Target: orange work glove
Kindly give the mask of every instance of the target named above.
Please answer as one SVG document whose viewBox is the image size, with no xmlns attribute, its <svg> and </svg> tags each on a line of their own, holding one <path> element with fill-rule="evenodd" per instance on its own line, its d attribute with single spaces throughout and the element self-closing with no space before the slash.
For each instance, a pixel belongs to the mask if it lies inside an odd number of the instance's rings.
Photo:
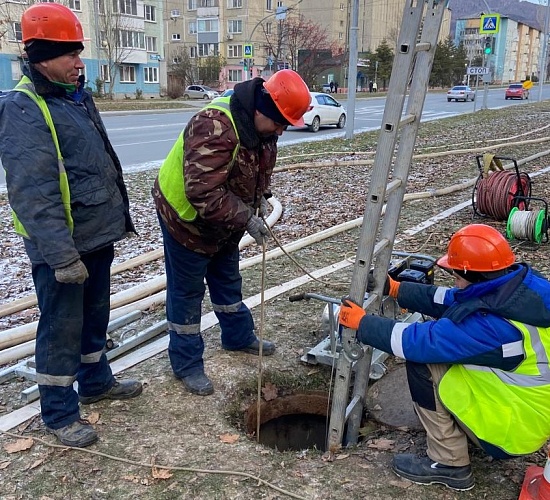
<svg viewBox="0 0 550 500">
<path fill-rule="evenodd" d="M 397 299 L 400 283 L 400 282 L 393 279 L 388 274 L 384 289 L 384 294 L 388 295 L 394 298 L 395 299 Z"/>
<path fill-rule="evenodd" d="M 358 330 L 360 322 L 363 317 L 366 314 L 362 307 L 347 299 L 343 299 L 340 307 L 339 316 L 339 323 L 344 326 L 351 329 Z"/>
</svg>

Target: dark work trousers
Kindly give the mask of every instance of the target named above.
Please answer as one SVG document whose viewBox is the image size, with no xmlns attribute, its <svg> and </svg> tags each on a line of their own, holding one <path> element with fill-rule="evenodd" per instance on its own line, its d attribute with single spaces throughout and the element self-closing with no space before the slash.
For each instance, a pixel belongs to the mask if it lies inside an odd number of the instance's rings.
<svg viewBox="0 0 550 500">
<path fill-rule="evenodd" d="M 110 389 L 115 381 L 104 352 L 110 309 L 110 268 L 114 255 L 114 249 L 112 245 L 80 257 L 88 271 L 89 277 L 82 285 L 59 283 L 55 278 L 55 272 L 46 264 L 33 265 L 32 271 L 40 312 L 36 341 L 36 370 L 41 402 L 42 419 L 47 426 L 54 430 L 70 424 L 79 419 L 78 395 L 73 388 L 73 381 L 78 380 L 79 393 L 84 396 L 92 396 L 100 394 Z"/>
<path fill-rule="evenodd" d="M 170 338 L 168 350 L 172 368 L 176 376 L 181 378 L 204 371 L 203 357 L 204 343 L 200 331 L 201 307 L 207 284 L 213 309 L 219 321 L 221 329 L 221 342 L 224 349 L 239 350 L 251 344 L 255 339 L 253 318 L 249 309 L 242 301 L 242 280 L 239 270 L 239 246 L 233 245 L 224 248 L 214 255 L 210 256 L 191 251 L 175 240 L 169 233 L 159 216 L 164 242 L 164 251 L 167 282 L 166 309 Z"/>
</svg>

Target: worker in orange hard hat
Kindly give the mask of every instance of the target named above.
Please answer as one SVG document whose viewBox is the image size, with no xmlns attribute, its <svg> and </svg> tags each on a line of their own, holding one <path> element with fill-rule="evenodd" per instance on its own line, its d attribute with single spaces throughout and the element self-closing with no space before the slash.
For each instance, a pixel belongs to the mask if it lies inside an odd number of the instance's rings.
<svg viewBox="0 0 550 500">
<path fill-rule="evenodd" d="M 266 81 L 259 77 L 236 84 L 232 96 L 215 98 L 191 119 L 161 167 L 153 189 L 153 194 L 163 235 L 167 285 L 166 311 L 170 334 L 169 353 L 172 369 L 187 390 L 196 395 L 206 396 L 213 392 L 213 385 L 205 372 L 203 358 L 204 345 L 201 334 L 201 305 L 204 297 L 206 280 L 213 309 L 220 323 L 222 347 L 228 350 L 267 355 L 274 354 L 275 344 L 266 340 L 262 342 L 256 337 L 251 312 L 243 302 L 239 269 L 239 243 L 246 230 L 258 245 L 264 246 L 268 231 L 262 216 L 266 215 L 272 173 L 276 162 L 278 138 L 289 125 L 304 126 L 303 115 L 310 105 L 310 91 L 298 73 L 288 69 L 277 72 Z"/>
<path fill-rule="evenodd" d="M 97 441 L 98 435 L 90 423 L 80 418 L 79 404 L 89 404 L 104 399 L 127 399 L 141 394 L 142 384 L 135 380 L 117 381 L 113 375 L 104 351 L 109 316 L 110 270 L 114 255 L 114 243 L 135 230 L 129 213 L 129 202 L 120 164 L 90 93 L 84 89 L 84 64 L 80 56 L 84 46 L 83 28 L 74 11 L 58 3 L 35 3 L 23 12 L 21 21 L 22 37 L 28 62 L 23 69 L 24 75 L 14 90 L 0 100 L 0 157 L 5 170 L 8 196 L 14 215 L 15 229 L 23 238 L 25 248 L 32 265 L 32 272 L 40 313 L 36 338 L 36 380 L 40 393 L 41 415 L 47 429 L 66 446 L 85 447 Z M 74 381 L 78 381 L 78 392 L 73 389 Z"/>
<path fill-rule="evenodd" d="M 474 486 L 468 451 L 468 439 L 495 458 L 502 459 L 533 453 L 543 446 L 550 436 L 550 413 L 547 409 L 550 391 L 550 282 L 527 264 L 517 263 L 508 242 L 495 228 L 481 224 L 472 224 L 459 230 L 451 237 L 446 254 L 437 261 L 438 265 L 452 272 L 455 279 L 455 288 L 447 288 L 418 283 L 394 281 L 388 276 L 384 292 L 397 300 L 400 306 L 438 319 L 410 324 L 366 314 L 362 308 L 348 300 L 343 302 L 339 316 L 341 325 L 357 330 L 357 337 L 362 342 L 405 359 L 409 386 L 415 410 L 427 434 L 427 456 L 420 457 L 408 453 L 394 456 L 393 471 L 402 477 L 421 484 L 439 483 L 456 490 L 467 490 Z"/>
</svg>

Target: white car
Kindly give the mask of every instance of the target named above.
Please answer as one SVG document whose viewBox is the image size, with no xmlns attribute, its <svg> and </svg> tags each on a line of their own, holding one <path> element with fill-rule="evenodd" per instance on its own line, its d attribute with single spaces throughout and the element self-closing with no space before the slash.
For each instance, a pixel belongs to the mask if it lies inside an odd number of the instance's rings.
<svg viewBox="0 0 550 500">
<path fill-rule="evenodd" d="M 457 103 L 460 100 L 467 102 L 468 100 L 475 101 L 475 91 L 468 86 L 462 85 L 458 85 L 460 86 L 455 86 L 448 90 L 447 95 L 447 101 L 449 102 L 454 99 Z"/>
<path fill-rule="evenodd" d="M 311 98 L 311 102 L 309 107 L 303 117 L 305 123 L 311 132 L 316 132 L 323 126 L 334 125 L 340 129 L 345 127 L 347 114 L 341 103 L 328 94 L 320 92 L 310 92 Z"/>
<path fill-rule="evenodd" d="M 203 85 L 189 85 L 185 90 L 183 95 L 183 99 L 214 99 L 215 97 L 219 97 L 219 92 L 210 88 L 210 87 Z"/>
</svg>

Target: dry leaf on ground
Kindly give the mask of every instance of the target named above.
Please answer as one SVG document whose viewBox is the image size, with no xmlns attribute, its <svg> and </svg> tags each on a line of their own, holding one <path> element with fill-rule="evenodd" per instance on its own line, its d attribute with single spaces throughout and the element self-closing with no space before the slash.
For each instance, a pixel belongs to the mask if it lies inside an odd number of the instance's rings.
<svg viewBox="0 0 550 500">
<path fill-rule="evenodd" d="M 263 396 L 266 401 L 270 401 L 276 399 L 278 396 L 278 391 L 277 386 L 271 383 L 266 383 L 266 385 L 262 388 L 262 392 Z"/>
<path fill-rule="evenodd" d="M 221 442 L 232 444 L 239 440 L 240 435 L 236 434 L 231 434 L 227 433 L 219 436 Z"/>
<path fill-rule="evenodd" d="M 4 444 L 3 448 L 4 448 L 7 453 L 15 453 L 29 449 L 33 446 L 34 442 L 33 438 L 26 438 L 22 439 L 18 439 L 17 441 Z"/>
</svg>

